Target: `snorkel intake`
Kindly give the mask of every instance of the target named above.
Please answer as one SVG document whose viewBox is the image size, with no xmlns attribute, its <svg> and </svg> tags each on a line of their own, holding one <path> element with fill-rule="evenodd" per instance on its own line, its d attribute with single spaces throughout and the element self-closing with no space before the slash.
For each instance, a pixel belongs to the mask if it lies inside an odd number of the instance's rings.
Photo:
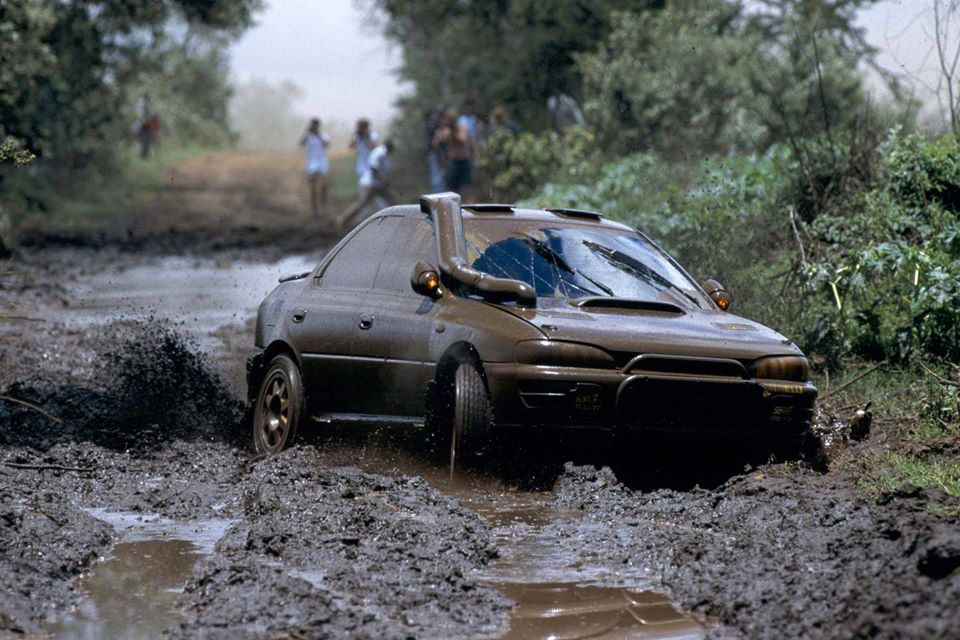
<svg viewBox="0 0 960 640">
<path fill-rule="evenodd" d="M 443 193 L 424 195 L 420 197 L 420 207 L 422 212 L 431 216 L 435 227 L 439 260 L 439 268 L 444 275 L 474 291 L 485 299 L 494 302 L 516 302 L 518 306 L 535 307 L 537 300 L 536 291 L 528 284 L 518 280 L 495 277 L 470 267 L 466 261 L 466 246 L 463 228 L 460 196 L 452 191 Z"/>
</svg>

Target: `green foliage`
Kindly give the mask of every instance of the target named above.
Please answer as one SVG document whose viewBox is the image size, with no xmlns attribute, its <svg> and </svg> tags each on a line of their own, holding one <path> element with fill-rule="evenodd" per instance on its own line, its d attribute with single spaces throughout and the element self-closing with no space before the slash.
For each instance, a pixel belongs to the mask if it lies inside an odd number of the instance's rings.
<svg viewBox="0 0 960 640">
<path fill-rule="evenodd" d="M 772 0 L 747 6 L 734 0 L 667 1 L 665 9 L 616 13 L 613 31 L 596 52 L 579 55 L 579 66 L 584 78 L 587 118 L 598 126 L 603 143 L 618 153 L 649 149 L 672 158 L 735 150 L 761 150 L 779 141 L 792 141 L 847 128 L 861 111 L 865 102 L 858 66 L 872 61 L 872 52 L 853 21 L 856 10 L 870 0 L 843 0 L 836 2 L 809 0 Z"/>
<path fill-rule="evenodd" d="M 11 161 L 19 165 L 27 164 L 31 162 L 35 159 L 35 155 L 27 149 L 24 149 L 18 141 L 11 137 L 8 137 L 0 143 L 0 164 Z"/>
<path fill-rule="evenodd" d="M 0 141 L 12 137 L 38 157 L 27 170 L 13 171 L 11 166 L 0 166 L 0 235 L 11 237 L 18 219 L 60 205 L 59 193 L 69 193 L 74 200 L 102 188 L 110 175 L 109 188 L 117 189 L 122 141 L 129 136 L 135 114 L 132 103 L 145 88 L 154 93 L 154 105 L 161 109 L 162 126 L 194 144 L 227 141 L 226 104 L 229 96 L 226 61 L 222 52 L 229 39 L 248 27 L 262 0 L 3 0 L 0 4 Z"/>
<path fill-rule="evenodd" d="M 148 61 L 143 60 L 141 70 L 131 76 L 128 81 L 123 113 L 126 130 L 131 131 L 136 121 L 136 100 L 145 92 L 149 93 L 152 110 L 161 118 L 161 137 L 165 140 L 173 139 L 182 144 L 216 147 L 230 144 L 234 140 L 229 127 L 227 110 L 232 91 L 229 81 L 229 63 L 223 50 L 226 43 L 219 38 L 211 40 L 192 40 L 185 42 L 170 40 L 156 43 Z"/>
<path fill-rule="evenodd" d="M 854 167 L 811 223 L 792 215 L 804 197 L 797 187 L 800 158 L 786 146 L 774 146 L 765 155 L 706 160 L 692 165 L 669 163 L 652 154 L 637 154 L 607 164 L 588 183 L 549 183 L 531 202 L 538 206 L 575 206 L 597 210 L 641 228 L 675 254 L 699 280 L 715 276 L 733 293 L 737 311 L 781 330 L 829 366 L 850 355 L 876 360 L 899 360 L 915 356 L 960 359 L 960 199 L 960 147 L 952 137 L 932 142 L 892 134 L 878 150 L 856 150 L 853 141 L 815 144 L 837 166 Z"/>
<path fill-rule="evenodd" d="M 686 149 L 722 150 L 732 146 L 744 147 L 743 140 L 756 137 L 748 124 L 745 111 L 750 90 L 746 67 L 759 42 L 758 36 L 747 31 L 739 19 L 741 7 L 725 0 L 695 0 L 681 3 L 668 3 L 666 9 L 640 12 L 618 12 L 615 17 L 616 27 L 598 50 L 581 56 L 578 64 L 585 80 L 585 109 L 609 147 L 619 151 L 649 149 L 673 156 Z"/>
<path fill-rule="evenodd" d="M 476 100 L 481 109 L 503 104 L 528 128 L 546 124 L 546 99 L 557 89 L 575 93 L 580 82 L 573 59 L 577 52 L 592 50 L 610 30 L 612 11 L 662 5 L 662 0 L 466 0 L 457 3 L 444 0 L 365 0 L 382 16 L 384 32 L 401 47 L 403 55 L 400 76 L 414 85 L 414 94 L 406 102 L 407 109 L 417 114 L 425 106 L 447 105 L 459 108 L 468 100 Z"/>
<path fill-rule="evenodd" d="M 911 136 L 901 140 L 893 136 L 881 151 L 877 179 L 871 188 L 816 218 L 810 229 L 818 245 L 814 261 L 804 273 L 804 284 L 819 301 L 822 314 L 815 337 L 816 347 L 830 354 L 853 352 L 869 358 L 898 360 L 915 353 L 960 359 L 960 198 L 960 171 L 960 147 L 952 136 L 930 143 Z M 828 298 L 834 303 L 828 310 L 821 305 Z"/>
<path fill-rule="evenodd" d="M 549 179 L 559 179 L 570 182 L 583 180 L 594 171 L 590 168 L 599 158 L 593 134 L 580 127 L 570 127 L 562 133 L 550 131 L 539 134 L 526 132 L 515 135 L 506 130 L 500 131 L 490 139 L 478 164 L 481 171 L 493 176 L 492 186 L 499 200 L 511 201 L 532 195 L 538 187 Z"/>
</svg>

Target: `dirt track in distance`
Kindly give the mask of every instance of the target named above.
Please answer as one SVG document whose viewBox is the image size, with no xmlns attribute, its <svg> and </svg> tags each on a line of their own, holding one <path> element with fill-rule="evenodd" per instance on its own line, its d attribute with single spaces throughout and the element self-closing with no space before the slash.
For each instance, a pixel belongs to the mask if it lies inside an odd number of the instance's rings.
<svg viewBox="0 0 960 640">
<path fill-rule="evenodd" d="M 665 473 L 654 473 L 661 451 L 638 452 L 634 473 L 644 490 L 624 485 L 612 471 L 562 463 L 587 447 L 552 448 L 537 438 L 507 444 L 487 470 L 451 484 L 442 461 L 423 453 L 423 434 L 390 431 L 321 433 L 274 459 L 253 458 L 240 425 L 243 355 L 252 341 L 251 319 L 261 288 L 275 280 L 278 259 L 292 252 L 309 264 L 336 240 L 326 221 L 311 221 L 297 199 L 305 196 L 298 154 L 235 154 L 213 158 L 198 157 L 176 167 L 154 203 L 131 215 L 133 235 L 60 238 L 39 236 L 0 278 L 5 313 L 35 320 L 0 320 L 0 393 L 35 406 L 0 400 L 0 568 L 7 578 L 0 588 L 0 638 L 55 631 L 61 637 L 118 635 L 137 622 L 135 606 L 158 596 L 101 593 L 101 582 L 136 585 L 149 575 L 139 543 L 159 558 L 180 543 L 195 553 L 170 580 L 184 592 L 147 613 L 158 636 L 297 638 L 307 637 L 444 638 L 502 637 L 512 628 L 534 638 L 559 622 L 569 637 L 608 630 L 610 637 L 879 637 L 956 638 L 960 634 L 960 530 L 956 517 L 926 510 L 931 494 L 909 488 L 873 500 L 842 474 L 817 473 L 794 464 L 710 466 L 717 453 L 692 449 Z M 150 290 L 154 305 L 123 291 L 155 282 L 174 284 Z M 221 278 L 240 291 L 220 296 Z"/>
</svg>

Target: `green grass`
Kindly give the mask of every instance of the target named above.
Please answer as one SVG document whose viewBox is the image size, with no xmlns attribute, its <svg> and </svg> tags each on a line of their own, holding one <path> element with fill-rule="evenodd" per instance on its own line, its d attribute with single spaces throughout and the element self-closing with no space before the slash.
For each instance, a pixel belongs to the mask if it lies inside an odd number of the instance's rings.
<svg viewBox="0 0 960 640">
<path fill-rule="evenodd" d="M 842 419 L 849 419 L 853 410 L 869 401 L 874 417 L 871 440 L 866 449 L 860 447 L 843 452 L 830 466 L 837 471 L 851 473 L 868 495 L 875 497 L 908 484 L 928 488 L 939 488 L 954 499 L 960 498 L 960 457 L 951 441 L 960 435 L 958 389 L 940 383 L 921 367 L 885 365 L 863 377 L 858 377 L 875 365 L 871 363 L 848 362 L 843 370 L 830 377 L 828 386 L 826 374 L 820 373 L 815 380 L 822 395 L 821 406 L 829 411 L 838 413 Z M 946 517 L 960 517 L 960 502 L 953 500 L 946 503 L 931 502 L 928 508 Z M 925 365 L 946 378 L 949 372 L 928 361 Z"/>
<path fill-rule="evenodd" d="M 171 142 L 164 146 L 159 153 L 148 159 L 140 159 L 134 145 L 124 150 L 120 155 L 116 169 L 108 172 L 88 171 L 81 175 L 63 179 L 61 185 L 42 194 L 44 209 L 25 212 L 21 226 L 42 229 L 96 231 L 111 228 L 114 223 L 114 215 L 129 209 L 137 202 L 154 194 L 161 186 L 165 177 L 172 166 L 187 159 L 221 149 L 189 144 L 179 144 Z"/>
<path fill-rule="evenodd" d="M 885 456 L 885 470 L 878 475 L 874 482 L 877 488 L 883 491 L 893 490 L 905 484 L 910 484 L 922 487 L 937 487 L 943 489 L 949 496 L 960 497 L 960 461 L 954 460 L 925 460 L 916 456 L 890 451 Z"/>
</svg>

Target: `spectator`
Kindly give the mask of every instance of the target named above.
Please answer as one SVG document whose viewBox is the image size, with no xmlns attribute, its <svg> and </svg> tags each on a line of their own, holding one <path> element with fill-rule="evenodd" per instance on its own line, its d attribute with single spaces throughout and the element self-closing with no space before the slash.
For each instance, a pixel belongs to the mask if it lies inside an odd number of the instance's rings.
<svg viewBox="0 0 960 640">
<path fill-rule="evenodd" d="M 547 105 L 550 116 L 551 125 L 556 131 L 561 132 L 570 127 L 575 126 L 584 126 L 585 120 L 581 110 L 576 102 L 572 97 L 561 91 L 559 91 L 552 95 L 548 98 Z"/>
<path fill-rule="evenodd" d="M 444 119 L 444 125 L 438 130 L 434 140 L 434 147 L 445 149 L 446 161 L 446 186 L 447 190 L 459 193 L 465 201 L 473 201 L 472 158 L 472 139 L 466 124 L 459 124 L 463 121 L 457 118 L 457 114 L 449 110 Z"/>
<path fill-rule="evenodd" d="M 488 129 L 491 137 L 501 130 L 506 131 L 513 135 L 519 134 L 519 126 L 512 120 L 508 119 L 506 111 L 501 105 L 492 110 Z"/>
<path fill-rule="evenodd" d="M 307 130 L 299 144 L 306 149 L 306 164 L 305 169 L 310 188 L 310 200 L 311 212 L 315 215 L 326 209 L 327 202 L 329 161 L 327 151 L 330 144 L 330 137 L 321 131 L 321 122 L 319 118 L 313 118 L 309 123 Z"/>
<path fill-rule="evenodd" d="M 350 148 L 355 150 L 356 154 L 356 173 L 358 180 L 358 193 L 362 193 L 364 190 L 363 186 L 360 182 L 365 174 L 368 167 L 368 161 L 371 151 L 379 144 L 379 135 L 371 130 L 369 119 L 362 118 L 357 121 L 356 129 L 349 144 Z"/>
<path fill-rule="evenodd" d="M 346 229 L 354 226 L 355 221 L 370 203 L 379 198 L 388 205 L 392 205 L 395 201 L 389 189 L 390 156 L 394 149 L 393 142 L 388 139 L 385 143 L 376 147 L 370 152 L 364 175 L 360 179 L 360 185 L 363 191 L 359 199 L 344 211 L 337 219 L 337 226 L 341 229 Z"/>
</svg>

